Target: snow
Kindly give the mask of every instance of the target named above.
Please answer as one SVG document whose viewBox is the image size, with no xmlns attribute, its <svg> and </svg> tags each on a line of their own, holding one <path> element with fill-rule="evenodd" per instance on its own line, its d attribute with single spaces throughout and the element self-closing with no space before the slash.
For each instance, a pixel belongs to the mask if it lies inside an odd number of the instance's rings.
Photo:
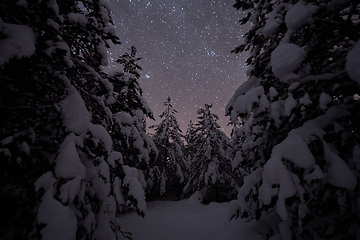
<svg viewBox="0 0 360 240">
<path fill-rule="evenodd" d="M 121 153 L 116 151 L 112 151 L 109 155 L 107 161 L 110 166 L 115 167 L 116 167 L 115 161 L 117 161 L 121 164 L 123 164 L 123 157 Z"/>
<path fill-rule="evenodd" d="M 283 5 L 284 4 L 281 4 L 275 8 L 272 12 L 267 15 L 268 19 L 262 31 L 262 32 L 265 37 L 269 37 L 277 30 L 280 25 L 282 21 L 281 19 L 277 17 L 279 11 Z"/>
<path fill-rule="evenodd" d="M 326 93 L 324 92 L 322 92 L 320 96 L 319 103 L 319 105 L 320 109 L 325 110 L 329 107 L 326 106 L 332 102 L 332 97 Z"/>
<path fill-rule="evenodd" d="M 324 174 L 318 165 L 314 165 L 313 170 L 313 171 L 309 174 L 304 175 L 304 179 L 307 181 L 310 181 L 316 179 L 321 179 L 325 177 Z"/>
<path fill-rule="evenodd" d="M 255 77 L 252 77 L 240 85 L 237 89 L 234 94 L 231 98 L 226 106 L 225 113 L 225 115 L 229 115 L 231 110 L 234 106 L 233 106 L 238 97 L 243 95 L 246 93 L 255 86 L 256 86 L 260 83 L 260 79 L 259 79 Z"/>
<path fill-rule="evenodd" d="M 123 186 L 128 186 L 129 190 L 129 195 L 133 196 L 137 201 L 137 210 L 138 208 L 140 212 L 146 213 L 146 208 L 145 195 L 143 187 L 140 181 L 140 176 L 138 170 L 135 168 L 130 167 L 126 165 L 123 165 L 123 170 L 125 174 L 125 177 L 123 181 Z"/>
<path fill-rule="evenodd" d="M 45 190 L 46 190 L 52 185 L 55 180 L 54 176 L 53 175 L 51 171 L 45 173 L 36 180 L 34 184 L 35 188 L 35 191 L 38 191 L 43 188 Z"/>
<path fill-rule="evenodd" d="M 123 194 L 122 195 L 122 190 L 121 183 L 119 177 L 115 177 L 113 189 L 115 197 L 116 202 L 119 204 L 125 204 L 125 200 Z"/>
<path fill-rule="evenodd" d="M 35 46 L 36 40 L 35 34 L 32 29 L 27 26 L 23 25 L 12 24 L 4 23 L 0 17 L 0 35 L 4 35 L 0 40 L 0 66 L 1 66 L 8 62 L 11 58 L 15 58 L 19 59 L 24 57 L 28 57 L 32 56 L 35 52 L 36 48 Z"/>
<path fill-rule="evenodd" d="M 285 240 L 286 239 L 292 239 L 292 231 L 290 229 L 289 223 L 285 222 L 281 222 L 279 225 L 279 229 L 281 237 Z"/>
<path fill-rule="evenodd" d="M 101 209 L 98 214 L 97 216 L 98 220 L 97 221 L 96 228 L 93 234 L 93 239 L 102 240 L 115 240 L 117 239 L 113 232 L 111 223 L 116 223 L 115 218 L 116 206 L 116 202 L 113 196 L 109 196 L 102 204 Z"/>
<path fill-rule="evenodd" d="M 360 51 L 360 39 L 348 53 L 346 57 L 346 70 L 351 79 L 360 83 L 360 57 L 359 59 Z"/>
<path fill-rule="evenodd" d="M 38 209 L 37 218 L 38 223 L 42 223 L 46 225 L 40 232 L 43 240 L 76 240 L 77 220 L 73 211 L 67 206 L 62 205 L 62 204 L 53 198 L 53 187 L 51 186 L 45 193 L 43 197 L 42 196 L 42 201 Z"/>
<path fill-rule="evenodd" d="M 103 180 L 107 183 L 110 181 L 110 172 L 108 164 L 103 160 L 101 161 L 100 162 L 100 163 L 98 167 L 99 169 L 99 173 Z"/>
<path fill-rule="evenodd" d="M 284 100 L 280 100 L 271 103 L 271 117 L 274 119 L 275 123 L 275 124 L 278 128 L 281 125 L 282 121 L 280 119 L 281 115 L 282 117 L 283 110 L 283 106 L 285 101 Z"/>
<path fill-rule="evenodd" d="M 211 178 L 211 183 L 214 184 L 215 184 L 215 183 L 217 179 L 217 168 L 218 168 L 217 164 L 213 161 L 209 163 L 207 171 L 205 174 L 205 184 L 208 185 L 209 178 Z"/>
<path fill-rule="evenodd" d="M 233 111 L 231 113 L 231 122 L 235 122 L 239 114 L 243 113 L 244 114 L 248 113 L 247 114 L 251 113 L 253 106 L 254 102 L 255 103 L 259 104 L 261 96 L 264 94 L 264 90 L 263 86 L 259 86 L 249 90 L 248 92 L 243 95 L 237 97 L 232 106 L 233 107 Z"/>
<path fill-rule="evenodd" d="M 232 240 L 236 239 L 249 240 L 263 240 L 266 238 L 260 235 L 255 232 L 255 227 L 254 222 L 248 223 L 244 223 L 242 219 L 235 219 L 229 222 L 228 213 L 230 203 L 212 203 L 208 205 L 202 205 L 195 199 L 184 200 L 176 202 L 152 202 L 148 203 L 148 210 L 145 218 L 141 218 L 134 213 L 122 215 L 118 217 L 122 231 L 131 232 L 134 239 L 139 240 L 204 240 Z"/>
<path fill-rule="evenodd" d="M 98 45 L 96 46 L 96 50 L 99 55 L 101 56 L 101 65 L 103 66 L 107 66 L 108 62 L 107 57 L 108 59 L 106 44 L 105 46 L 105 42 L 99 39 Z"/>
<path fill-rule="evenodd" d="M 327 180 L 328 179 L 329 183 L 335 186 L 340 187 L 346 188 L 352 190 L 356 187 L 357 183 L 357 179 L 356 178 L 344 160 L 341 159 L 337 154 L 332 151 L 330 147 L 327 143 L 323 141 L 324 149 L 324 155 L 325 159 L 330 165 L 330 166 L 326 175 Z"/>
<path fill-rule="evenodd" d="M 109 16 L 109 12 L 107 8 L 105 8 L 109 6 L 102 7 L 102 6 L 98 9 L 100 10 L 100 14 L 102 18 L 102 19 L 104 22 L 104 24 L 107 24 L 108 23 L 110 19 Z"/>
<path fill-rule="evenodd" d="M 262 173 L 263 173 L 263 169 L 259 168 L 258 168 L 250 174 L 245 177 L 247 178 L 244 178 L 244 182 L 242 187 L 239 189 L 238 194 L 238 200 L 237 204 L 239 205 L 241 211 L 244 212 L 249 212 L 250 210 L 248 205 L 246 202 L 244 197 L 242 196 L 247 196 L 250 192 L 255 184 L 256 184 L 260 181 Z M 229 215 L 233 215 L 235 213 L 231 213 L 230 211 Z"/>
<path fill-rule="evenodd" d="M 45 50 L 45 53 L 49 56 L 50 56 L 57 50 L 55 49 L 60 49 L 65 51 L 66 53 L 64 57 L 64 60 L 66 64 L 70 67 L 74 66 L 73 65 L 73 61 L 71 59 L 70 49 L 67 43 L 59 41 L 60 42 L 53 43 L 52 41 L 48 41 L 48 43 L 50 46 L 49 48 Z"/>
<path fill-rule="evenodd" d="M 62 110 L 62 116 L 64 120 L 64 124 L 67 131 L 72 132 L 78 135 L 85 133 L 88 129 L 90 123 L 91 115 L 88 111 L 85 105 L 84 101 L 79 93 L 73 86 L 68 86 L 68 94 L 65 99 L 62 100 L 59 104 Z"/>
<path fill-rule="evenodd" d="M 105 27 L 103 31 L 104 31 L 105 34 L 109 34 L 113 35 L 117 34 L 115 33 L 115 29 L 114 26 L 110 26 L 112 25 Z"/>
<path fill-rule="evenodd" d="M 132 125 L 134 123 L 134 119 L 133 118 L 129 113 L 125 112 L 119 112 L 115 114 L 114 113 L 114 117 L 115 121 L 119 124 L 126 125 Z"/>
<path fill-rule="evenodd" d="M 292 109 L 294 109 L 296 107 L 297 103 L 296 101 L 291 94 L 288 95 L 290 95 L 285 101 L 284 108 L 284 112 L 286 116 L 290 116 L 292 113 Z"/>
<path fill-rule="evenodd" d="M 71 133 L 66 137 L 64 141 L 61 145 L 58 156 L 56 160 L 55 171 L 56 176 L 60 178 L 74 178 L 76 177 L 85 178 L 85 168 L 81 161 L 77 151 L 76 145 L 78 145 L 78 140 L 75 135 Z"/>
<path fill-rule="evenodd" d="M 75 179 L 70 180 L 63 184 L 60 188 L 60 192 L 59 199 L 60 199 L 62 203 L 73 202 L 75 198 L 78 194 L 80 192 L 81 182 L 83 178 L 80 173 L 79 175 L 74 178 Z M 78 198 L 80 199 L 78 200 L 84 200 L 82 199 Z"/>
<path fill-rule="evenodd" d="M 59 15 L 59 7 L 56 1 L 57 0 L 50 0 L 49 3 L 54 12 L 58 17 Z"/>
<path fill-rule="evenodd" d="M 242 156 L 241 151 L 239 151 L 236 153 L 236 157 L 231 161 L 232 170 L 236 169 L 242 162 L 244 160 Z"/>
<path fill-rule="evenodd" d="M 278 92 L 277 91 L 274 87 L 270 87 L 269 91 L 270 97 L 271 101 L 272 100 L 277 96 L 278 96 Z"/>
<path fill-rule="evenodd" d="M 271 54 L 271 64 L 274 75 L 282 81 L 290 83 L 289 82 L 298 76 L 294 74 L 294 70 L 295 70 L 300 66 L 301 62 L 305 59 L 306 55 L 306 51 L 294 44 L 290 43 L 283 43 L 278 46 Z"/>
<path fill-rule="evenodd" d="M 312 101 L 311 101 L 308 93 L 305 93 L 303 97 L 299 100 L 299 103 L 303 105 L 311 105 L 312 103 Z"/>
<path fill-rule="evenodd" d="M 90 124 L 89 126 L 89 130 L 91 133 L 93 137 L 93 139 L 97 139 L 101 141 L 104 145 L 105 150 L 109 153 L 111 152 L 113 145 L 112 139 L 108 132 L 107 131 L 102 125 L 94 124 Z"/>
<path fill-rule="evenodd" d="M 300 84 L 300 82 L 293 82 L 288 88 L 289 91 L 292 91 L 298 88 Z"/>
<path fill-rule="evenodd" d="M 77 23 L 81 26 L 85 28 L 88 23 L 88 20 L 84 14 L 76 13 L 69 13 L 67 16 L 69 21 L 72 23 Z"/>
<path fill-rule="evenodd" d="M 19 0 L 17 3 L 18 6 L 21 6 L 25 8 L 28 8 L 28 2 L 25 0 Z"/>
<path fill-rule="evenodd" d="M 4 146 L 11 143 L 12 142 L 14 137 L 13 136 L 9 136 L 7 137 L 2 140 L 1 141 L 1 145 Z"/>
<path fill-rule="evenodd" d="M 272 152 L 272 156 L 282 157 L 287 159 L 293 162 L 298 166 L 302 168 L 308 168 L 312 166 L 315 162 L 314 156 L 313 156 L 304 139 L 299 135 L 295 132 L 290 132 L 285 140 L 279 144 L 275 146 Z"/>
<path fill-rule="evenodd" d="M 7 157 L 11 158 L 11 153 L 9 149 L 5 148 L 0 148 L 0 153 L 1 153 L 5 156 L 9 156 Z"/>
<path fill-rule="evenodd" d="M 53 20 L 49 18 L 47 20 L 47 25 L 48 25 L 57 30 L 59 30 L 59 24 L 57 23 Z"/>
<path fill-rule="evenodd" d="M 310 24 L 313 22 L 312 15 L 317 9 L 317 7 L 312 5 L 308 5 L 303 2 L 305 1 L 300 1 L 290 8 L 285 17 L 285 21 L 288 28 L 290 30 L 294 31 L 302 25 L 306 24 L 306 23 Z"/>
<path fill-rule="evenodd" d="M 183 173 L 181 169 L 181 167 L 177 162 L 176 166 L 177 172 L 176 170 L 176 174 L 179 178 L 180 176 L 180 183 L 183 183 L 184 181 L 184 177 Z"/>
</svg>

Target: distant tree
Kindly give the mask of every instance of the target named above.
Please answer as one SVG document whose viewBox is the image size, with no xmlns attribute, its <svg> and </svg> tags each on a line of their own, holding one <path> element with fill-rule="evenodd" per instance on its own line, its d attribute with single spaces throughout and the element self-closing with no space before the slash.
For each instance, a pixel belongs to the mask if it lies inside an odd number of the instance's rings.
<svg viewBox="0 0 360 240">
<path fill-rule="evenodd" d="M 185 141 L 185 160 L 187 172 L 190 167 L 191 162 L 196 152 L 196 147 L 194 143 L 194 142 L 196 138 L 196 129 L 191 119 L 188 125 L 186 133 L 184 137 Z"/>
<path fill-rule="evenodd" d="M 160 114 L 161 122 L 157 125 L 153 126 L 155 132 L 152 138 L 158 150 L 158 156 L 153 164 L 153 173 L 157 173 L 154 186 L 153 186 L 149 195 L 152 196 L 161 195 L 163 199 L 179 199 L 185 182 L 185 174 L 186 166 L 184 160 L 184 147 L 182 131 L 174 114 L 179 113 L 173 107 L 171 103 L 172 102 L 169 96 L 164 104 L 166 108 L 164 112 Z"/>
<path fill-rule="evenodd" d="M 190 131 L 191 137 L 187 138 L 191 140 L 191 144 L 195 151 L 192 159 L 191 160 L 189 171 L 189 179 L 187 184 L 184 189 L 185 196 L 189 196 L 197 191 L 202 192 L 203 199 L 203 203 L 207 203 L 211 201 L 226 201 L 232 198 L 233 182 L 231 175 L 231 169 L 230 158 L 228 154 L 229 140 L 225 133 L 220 130 L 220 127 L 217 122 L 218 116 L 210 112 L 211 105 L 205 104 L 205 108 L 200 108 L 198 111 L 199 117 L 194 129 Z"/>
<path fill-rule="evenodd" d="M 252 21 L 250 29 L 245 35 L 245 43 L 234 50 L 235 52 L 250 51 L 251 55 L 247 61 L 250 66 L 248 72 L 248 80 L 237 89 L 226 107 L 226 113 L 233 123 L 241 122 L 242 126 L 234 131 L 238 145 L 233 167 L 246 176 L 238 194 L 238 200 L 234 203 L 235 215 L 260 221 L 257 229 L 269 238 L 274 239 L 359 239 L 359 207 L 356 201 L 359 197 L 359 125 L 356 120 L 359 116 L 359 58 L 360 50 L 358 21 L 360 10 L 358 1 L 271 1 L 265 0 L 259 1 L 237 0 L 233 7 L 247 12 L 247 16 L 241 20 L 242 24 Z"/>
<path fill-rule="evenodd" d="M 2 111 L 0 122 L 0 153 L 1 165 L 0 176 L 1 216 L 0 239 L 116 239 L 116 234 L 120 234 L 115 215 L 119 205 L 126 204 L 133 205 L 142 216 L 145 211 L 145 201 L 144 188 L 146 184 L 139 169 L 124 164 L 123 152 L 119 152 L 113 140 L 115 130 L 120 130 L 123 134 L 136 135 L 135 128 L 144 128 L 144 120 L 139 107 L 129 106 L 136 113 L 132 115 L 117 111 L 114 106 L 116 97 L 121 94 L 121 88 L 114 89 L 116 84 L 100 69 L 107 64 L 106 48 L 109 47 L 109 41 L 115 44 L 120 43 L 111 24 L 110 7 L 103 1 L 58 1 L 54 0 L 34 1 L 15 1 L 5 0 L 0 3 L 0 106 Z M 141 146 L 138 136 L 129 145 Z M 119 129 L 113 129 L 117 123 Z"/>
</svg>

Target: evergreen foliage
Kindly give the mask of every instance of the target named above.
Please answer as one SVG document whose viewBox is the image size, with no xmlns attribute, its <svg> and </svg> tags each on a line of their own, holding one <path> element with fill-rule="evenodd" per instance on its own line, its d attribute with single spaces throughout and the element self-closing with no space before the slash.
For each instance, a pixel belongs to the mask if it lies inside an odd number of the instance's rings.
<svg viewBox="0 0 360 240">
<path fill-rule="evenodd" d="M 237 0 L 233 7 L 247 11 L 247 16 L 239 22 L 243 24 L 252 21 L 251 29 L 245 34 L 245 43 L 235 49 L 234 52 L 250 51 L 251 55 L 247 61 L 249 67 L 248 80 L 237 89 L 226 107 L 226 113 L 233 123 L 241 122 L 242 126 L 232 133 L 238 149 L 232 165 L 240 173 L 246 176 L 238 194 L 238 200 L 234 203 L 235 215 L 245 218 L 258 220 L 260 225 L 259 230 L 269 238 L 282 239 L 359 239 L 359 206 L 357 200 L 359 196 L 359 125 L 356 120 L 359 116 L 359 74 L 358 61 L 354 54 L 358 53 L 360 26 L 358 22 L 360 10 L 358 1 L 333 1 L 329 0 L 313 1 L 259 1 Z"/>
<path fill-rule="evenodd" d="M 149 193 L 149 198 L 152 199 L 162 196 L 163 199 L 179 199 L 183 189 L 185 180 L 185 174 L 186 166 L 184 160 L 184 145 L 182 131 L 174 114 L 179 113 L 173 107 L 171 103 L 172 102 L 169 96 L 164 104 L 166 108 L 164 112 L 160 114 L 161 122 L 157 125 L 151 127 L 155 128 L 155 133 L 152 138 L 158 150 L 158 155 L 150 170 L 153 175 L 153 185 Z"/>
<path fill-rule="evenodd" d="M 187 144 L 191 144 L 194 151 L 189 170 L 189 179 L 187 184 L 184 189 L 184 195 L 189 196 L 197 191 L 202 192 L 203 199 L 202 200 L 204 204 L 213 201 L 227 201 L 232 198 L 234 184 L 231 173 L 230 157 L 228 153 L 229 144 L 229 140 L 225 133 L 220 130 L 220 127 L 217 122 L 218 116 L 210 112 L 211 105 L 205 104 L 205 108 L 198 109 L 199 119 L 194 128 L 190 128 L 189 137 L 190 142 Z"/>
<path fill-rule="evenodd" d="M 115 74 L 116 77 L 106 75 L 100 68 L 108 63 L 106 50 L 110 42 L 116 44 L 120 43 L 111 24 L 110 9 L 103 0 L 85 1 L 58 1 L 54 0 L 34 1 L 11 1 L 5 0 L 0 2 L 0 77 L 1 81 L 0 106 L 2 110 L 0 137 L 0 157 L 2 161 L 0 185 L 2 219 L 0 235 L 1 239 L 116 239 L 120 232 L 115 216 L 117 210 L 133 206 L 143 216 L 146 210 L 144 190 L 146 182 L 142 173 L 126 154 L 128 149 L 137 149 L 137 157 L 148 161 L 156 150 L 151 140 L 145 133 L 145 115 L 151 116 L 151 112 L 141 97 L 141 90 L 136 81 L 139 77 L 136 73 L 138 66 L 132 60 L 136 51 L 132 50 L 127 61 L 119 62 L 124 65 L 124 73 Z M 114 141 L 117 137 L 127 143 L 126 148 Z M 124 95 L 133 102 L 124 102 Z"/>
</svg>

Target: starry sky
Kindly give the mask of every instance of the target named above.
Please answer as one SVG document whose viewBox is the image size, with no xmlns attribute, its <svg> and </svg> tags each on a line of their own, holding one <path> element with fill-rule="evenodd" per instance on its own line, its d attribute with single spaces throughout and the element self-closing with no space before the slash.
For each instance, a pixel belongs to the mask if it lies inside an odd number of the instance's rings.
<svg viewBox="0 0 360 240">
<path fill-rule="evenodd" d="M 230 134 L 231 126 L 226 126 L 230 119 L 224 116 L 225 112 L 225 106 L 239 85 L 246 80 L 246 69 L 245 62 L 247 54 L 234 54 L 230 51 L 242 43 L 242 36 L 247 30 L 238 23 L 244 14 L 232 7 L 234 1 L 230 0 L 155 0 L 151 1 L 145 0 L 109 0 L 117 34 L 122 44 L 109 49 L 110 60 L 115 60 L 133 44 L 138 50 L 138 57 L 143 57 L 139 64 L 143 69 L 141 73 L 140 84 L 143 90 L 143 94 L 154 114 L 156 121 L 148 120 L 146 125 L 151 126 L 160 122 L 159 116 L 165 109 L 163 103 L 168 96 L 172 98 L 174 108 L 178 111 L 176 117 L 184 134 L 190 121 L 196 121 L 198 116 L 197 110 L 206 103 L 213 104 L 212 112 L 218 115 L 220 119 L 218 123 L 223 129 L 226 134 Z M 109 64 L 108 71 L 116 71 L 116 64 Z"/>
</svg>

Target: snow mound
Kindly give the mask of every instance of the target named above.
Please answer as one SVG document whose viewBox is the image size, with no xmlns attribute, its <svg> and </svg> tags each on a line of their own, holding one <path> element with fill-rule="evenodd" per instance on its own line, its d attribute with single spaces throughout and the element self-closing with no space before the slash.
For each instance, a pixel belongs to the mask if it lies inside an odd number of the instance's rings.
<svg viewBox="0 0 360 240">
<path fill-rule="evenodd" d="M 52 194 L 53 190 L 52 185 L 46 192 L 43 197 L 37 213 L 37 222 L 47 225 L 40 231 L 43 240 L 76 240 L 77 220 L 73 211 L 67 206 L 62 205 L 60 202 L 54 199 Z"/>
<path fill-rule="evenodd" d="M 78 135 L 85 133 L 88 129 L 91 119 L 91 115 L 86 108 L 85 103 L 78 91 L 72 86 L 69 86 L 68 90 L 68 94 L 66 98 L 59 103 L 62 110 L 62 116 L 64 120 L 64 124 L 67 131 L 72 132 Z"/>
<path fill-rule="evenodd" d="M 119 124 L 126 125 L 132 125 L 134 123 L 134 119 L 129 113 L 125 112 L 119 112 L 115 114 L 114 113 L 114 117 L 115 121 Z"/>
<path fill-rule="evenodd" d="M 76 23 L 83 27 L 86 27 L 87 23 L 88 25 L 88 20 L 84 14 L 76 13 L 69 13 L 67 16 L 69 21 L 73 23 Z"/>
<path fill-rule="evenodd" d="M 66 178 L 64 179 L 70 178 L 74 178 L 78 176 L 85 177 L 85 171 L 86 171 L 84 166 L 81 162 L 80 158 L 78 154 L 76 146 L 78 141 L 77 137 L 73 134 L 71 132 L 71 134 L 67 136 L 61 146 L 59 151 L 60 151 L 56 161 L 55 169 L 55 173 L 57 177 Z"/>
<path fill-rule="evenodd" d="M 334 186 L 346 188 L 352 190 L 356 187 L 357 183 L 357 179 L 356 178 L 344 160 L 343 160 L 336 154 L 331 150 L 329 145 L 325 142 L 323 142 L 325 159 L 330 165 L 329 170 L 328 168 L 327 178 L 330 184 L 334 185 Z"/>
<path fill-rule="evenodd" d="M 279 6 L 275 8 L 272 12 L 268 14 L 268 20 L 267 20 L 262 32 L 265 37 L 269 37 L 274 33 L 276 32 L 282 21 L 279 17 L 278 19 L 277 17 L 279 10 L 282 5 L 281 3 Z"/>
<path fill-rule="evenodd" d="M 360 39 L 355 45 L 352 50 L 349 51 L 346 58 L 346 70 L 351 79 L 360 83 L 360 57 L 359 59 L 360 53 Z"/>
<path fill-rule="evenodd" d="M 99 140 L 103 143 L 106 150 L 109 154 L 111 151 L 113 146 L 113 142 L 111 137 L 107 131 L 102 125 L 94 124 L 90 124 L 89 126 L 89 130 L 95 139 Z"/>
<path fill-rule="evenodd" d="M 287 27 L 291 30 L 295 30 L 302 25 L 306 24 L 307 23 L 311 24 L 313 22 L 312 15 L 318 8 L 316 6 L 310 5 L 305 4 L 304 1 L 300 1 L 293 6 L 292 6 L 285 16 L 285 20 Z"/>
<path fill-rule="evenodd" d="M 0 17 L 0 34 L 6 37 L 0 40 L 0 66 L 8 62 L 11 58 L 15 58 L 19 59 L 25 57 L 29 57 L 34 54 L 36 49 L 35 44 L 36 43 L 35 39 L 35 35 L 32 29 L 24 25 L 20 25 L 4 23 Z"/>
<path fill-rule="evenodd" d="M 278 46 L 271 54 L 271 62 L 272 70 L 275 76 L 284 82 L 288 82 L 295 78 L 294 70 L 298 68 L 306 56 L 306 51 L 294 44 L 290 43 L 283 43 Z"/>
<path fill-rule="evenodd" d="M 265 238 L 257 233 L 255 229 L 255 223 L 244 223 L 242 219 L 234 219 L 229 222 L 228 213 L 229 203 L 212 203 L 208 205 L 201 204 L 197 201 L 192 204 L 188 204 L 188 200 L 183 201 L 171 202 L 149 202 L 148 211 L 145 218 L 141 218 L 134 213 L 122 215 L 118 218 L 123 231 L 132 232 L 133 239 L 140 240 L 204 240 L 232 240 L 236 239 L 249 240 L 264 240 Z"/>
</svg>

